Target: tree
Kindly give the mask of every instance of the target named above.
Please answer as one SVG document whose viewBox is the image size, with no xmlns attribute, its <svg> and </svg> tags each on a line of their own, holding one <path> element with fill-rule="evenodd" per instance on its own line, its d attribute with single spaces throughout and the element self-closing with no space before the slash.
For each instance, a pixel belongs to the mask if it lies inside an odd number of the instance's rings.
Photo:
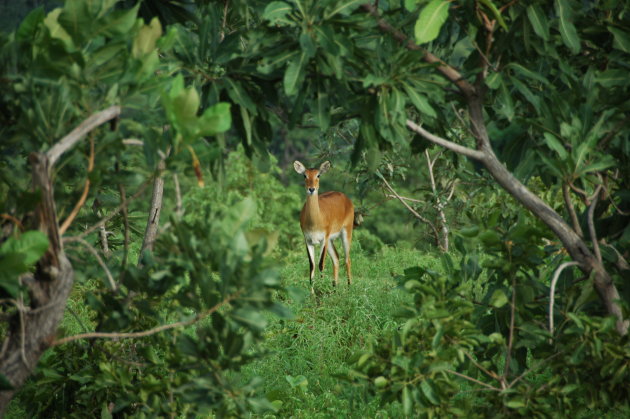
<svg viewBox="0 0 630 419">
<path fill-rule="evenodd" d="M 538 3 L 495 6 L 492 2 L 462 2 L 456 4 L 437 0 L 427 3 L 405 2 L 406 9 L 391 3 L 378 8 L 371 4 L 326 2 L 271 2 L 261 13 L 269 28 L 253 50 L 260 51 L 260 70 L 282 78 L 283 91 L 296 110 L 307 109 L 323 130 L 328 127 L 330 110 L 335 109 L 338 118 L 360 116 L 361 125 L 354 156 L 359 157 L 361 150 L 409 144 L 411 132 L 441 146 L 480 162 L 497 182 L 552 230 L 585 274 L 593 273 L 593 283 L 608 313 L 617 317 L 619 334 L 626 334 L 628 325 L 618 302 L 620 297 L 609 270 L 598 255 L 598 240 L 580 237 L 556 210 L 533 194 L 499 159 L 495 151 L 497 145 L 523 179 L 537 173 L 549 181 L 549 171 L 558 172 L 558 162 L 550 151 L 568 159 L 569 149 L 575 150 L 572 171 L 562 176 L 573 186 L 577 182 L 593 192 L 601 182 L 592 180 L 593 173 L 608 179 L 613 175 L 616 188 L 624 188 L 623 180 L 611 170 L 622 166 L 600 147 L 616 147 L 621 144 L 626 121 L 624 102 L 618 94 L 621 81 L 614 77 L 627 59 L 625 49 L 628 35 L 616 20 L 625 10 L 590 5 L 581 10 L 570 1 L 559 1 L 547 8 Z M 458 125 L 459 111 L 448 112 L 463 106 L 467 113 L 471 143 L 462 145 L 431 132 L 427 127 L 446 133 L 444 127 Z M 407 105 L 413 106 L 423 126 L 411 120 Z M 594 12 L 598 19 L 577 23 L 573 21 Z M 433 42 L 431 50 L 441 51 L 442 58 L 419 44 Z M 405 33 L 415 21 L 415 41 Z M 267 40 L 272 40 L 274 48 L 265 50 Z M 586 124 L 571 126 L 583 116 Z M 589 82 L 587 90 L 577 87 L 582 82 Z M 544 164 L 530 163 L 538 155 Z M 584 133 L 582 137 L 570 136 L 577 131 Z M 509 140 L 517 134 L 520 144 Z"/>
<path fill-rule="evenodd" d="M 197 219 L 185 220 L 176 215 L 157 233 L 164 172 L 190 162 L 202 181 L 196 148 L 208 158 L 206 143 L 211 145 L 231 127 L 230 104 L 216 100 L 201 104 L 197 88 L 184 80 L 175 63 L 161 60 L 158 53 L 170 50 L 177 35 L 175 27 L 164 37 L 159 20 L 138 20 L 138 6 L 118 9 L 113 2 L 69 2 L 47 14 L 41 8 L 33 10 L 13 33 L 2 38 L 3 73 L 2 116 L 3 142 L 0 151 L 2 162 L 2 246 L 0 251 L 2 314 L 8 321 L 2 330 L 0 411 L 4 411 L 15 390 L 21 387 L 43 355 L 37 374 L 49 374 L 59 397 L 40 393 L 38 386 L 27 387 L 33 416 L 70 411 L 90 415 L 99 407 L 106 413 L 163 413 L 212 411 L 224 415 L 270 406 L 253 394 L 254 386 L 233 388 L 233 372 L 251 358 L 244 354 L 260 334 L 265 322 L 259 311 L 267 309 L 286 314 L 271 298 L 271 291 L 278 289 L 278 274 L 264 257 L 269 248 L 265 235 L 247 236 L 248 222 L 256 211 L 251 199 L 224 210 L 210 210 Z M 73 289 L 85 287 L 83 307 L 91 311 L 90 325 L 78 320 L 82 333 L 69 333 L 57 330 Z M 147 233 L 140 235 L 135 215 L 148 211 Z M 151 182 L 155 183 L 151 207 L 139 199 Z M 140 255 L 139 267 L 127 263 L 130 253 Z M 212 236 L 211 246 L 201 241 L 204 234 Z M 96 362 L 81 362 L 86 353 Z M 74 372 L 60 376 L 58 370 Z"/>
</svg>

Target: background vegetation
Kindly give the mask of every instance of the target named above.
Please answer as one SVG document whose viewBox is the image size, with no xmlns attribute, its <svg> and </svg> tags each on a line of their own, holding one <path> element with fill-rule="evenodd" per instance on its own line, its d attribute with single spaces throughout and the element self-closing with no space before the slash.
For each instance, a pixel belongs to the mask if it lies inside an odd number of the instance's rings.
<svg viewBox="0 0 630 419">
<path fill-rule="evenodd" d="M 628 333 L 630 215 L 629 126 L 630 7 L 622 2 L 442 0 L 379 1 L 164 1 L 68 0 L 64 2 L 1 3 L 10 29 L 0 35 L 1 72 L 0 115 L 0 335 L 0 411 L 8 417 L 241 417 L 403 417 L 619 417 L 628 416 L 630 360 Z M 360 220 L 353 242 L 354 285 L 332 288 L 330 266 L 316 282 L 316 295 L 308 294 L 306 257 L 297 219 L 304 196 L 302 180 L 290 167 L 296 158 L 313 166 L 330 159 L 334 168 L 322 178 L 322 190 L 342 190 L 352 198 Z"/>
</svg>

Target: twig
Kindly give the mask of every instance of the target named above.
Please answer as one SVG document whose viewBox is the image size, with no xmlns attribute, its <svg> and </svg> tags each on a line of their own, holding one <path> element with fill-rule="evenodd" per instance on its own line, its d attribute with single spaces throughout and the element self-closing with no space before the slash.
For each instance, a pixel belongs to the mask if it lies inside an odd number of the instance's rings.
<svg viewBox="0 0 630 419">
<path fill-rule="evenodd" d="M 391 186 L 383 176 L 379 172 L 378 174 L 379 176 L 389 190 L 414 216 L 425 223 L 431 227 L 434 232 L 437 244 L 439 247 L 439 233 L 436 228 L 429 220 L 422 216 L 418 213 L 410 206 L 405 201 Z"/>
<path fill-rule="evenodd" d="M 114 280 L 112 275 L 107 266 L 99 255 L 97 250 L 93 246 L 83 239 L 77 237 L 73 237 L 68 241 L 78 242 L 88 249 L 88 251 L 96 258 L 98 263 L 102 267 L 105 272 L 111 287 L 114 292 L 118 289 L 116 282 Z M 63 239 L 64 243 L 67 239 Z"/>
<path fill-rule="evenodd" d="M 124 207 L 121 209 L 124 223 L 124 252 L 121 264 L 121 280 L 126 268 L 128 258 L 130 234 L 129 233 L 130 228 L 129 224 L 128 215 L 127 201 L 126 194 L 126 189 L 122 183 L 118 185 L 120 194 L 121 204 Z"/>
<path fill-rule="evenodd" d="M 460 145 L 435 135 L 427 131 L 409 119 L 406 122 L 407 127 L 413 131 L 421 135 L 426 139 L 432 142 L 457 153 L 481 161 L 485 159 L 486 155 L 484 152 L 466 147 Z"/>
<path fill-rule="evenodd" d="M 175 188 L 176 202 L 176 210 L 175 212 L 178 217 L 182 217 L 184 212 L 183 209 L 181 191 L 177 173 L 173 173 L 173 179 Z"/>
<path fill-rule="evenodd" d="M 497 374 L 485 368 L 474 359 L 468 352 L 464 351 L 463 350 L 464 355 L 479 369 L 489 377 L 498 381 L 501 382 L 501 378 L 497 376 Z"/>
<path fill-rule="evenodd" d="M 24 227 L 20 220 L 10 214 L 2 213 L 1 215 L 0 213 L 0 218 L 3 218 L 12 222 L 22 231 L 24 230 Z"/>
<path fill-rule="evenodd" d="M 69 215 L 62 224 L 59 229 L 59 234 L 63 235 L 78 214 L 85 202 L 89 191 L 90 185 L 90 180 L 88 175 L 85 181 L 84 188 L 82 194 L 80 198 L 75 205 L 75 206 Z M 87 172 L 88 174 L 92 172 L 94 166 L 95 148 L 94 139 L 91 135 L 90 140 L 90 153 L 88 161 L 88 167 Z"/>
<path fill-rule="evenodd" d="M 412 202 L 419 203 L 423 203 L 423 201 L 416 199 L 406 197 L 402 196 L 399 196 L 391 194 L 386 194 L 385 196 L 389 198 L 401 199 Z"/>
<path fill-rule="evenodd" d="M 27 309 L 24 305 L 23 296 L 21 292 L 16 302 L 16 306 L 19 314 L 20 324 L 20 334 L 21 334 L 20 338 L 21 342 L 20 347 L 20 353 L 21 359 L 25 366 L 30 368 L 29 364 L 27 360 L 25 347 L 26 337 L 26 327 L 24 314 Z"/>
<path fill-rule="evenodd" d="M 575 261 L 569 261 L 561 264 L 556 270 L 552 279 L 550 289 L 549 315 L 549 330 L 553 339 L 554 324 L 553 311 L 554 307 L 555 295 L 555 287 L 560 275 L 564 269 L 571 266 L 576 266 L 580 264 Z"/>
<path fill-rule="evenodd" d="M 133 146 L 144 146 L 144 142 L 142 140 L 133 138 L 128 138 L 130 139 L 123 139 L 122 142 L 124 145 Z"/>
<path fill-rule="evenodd" d="M 62 154 L 71 148 L 89 132 L 106 122 L 119 116 L 121 112 L 121 107 L 116 105 L 91 115 L 77 127 L 48 150 L 46 154 L 49 161 L 49 171 L 53 166 Z"/>
<path fill-rule="evenodd" d="M 507 387 L 508 389 L 512 387 L 516 384 L 523 378 L 527 375 L 536 370 L 542 365 L 547 362 L 556 357 L 564 353 L 566 351 L 559 351 L 544 359 L 538 362 L 536 366 L 531 368 L 527 370 L 522 373 L 511 382 L 509 383 Z"/>
<path fill-rule="evenodd" d="M 225 0 L 224 8 L 223 13 L 222 23 L 221 27 L 220 34 L 219 42 L 222 42 L 224 40 L 226 31 L 227 21 L 228 7 L 229 1 Z"/>
<path fill-rule="evenodd" d="M 594 214 L 594 211 L 598 201 L 599 193 L 602 188 L 602 184 L 598 185 L 594 194 L 593 193 L 592 201 L 589 207 L 587 217 L 588 225 L 594 252 L 597 259 L 601 264 L 602 258 L 594 224 L 593 218 Z"/>
<path fill-rule="evenodd" d="M 113 332 L 96 332 L 86 333 L 70 336 L 54 341 L 52 346 L 62 345 L 70 342 L 82 339 L 93 339 L 97 338 L 116 339 L 141 338 L 153 335 L 163 331 L 181 327 L 185 327 L 198 322 L 211 315 L 224 305 L 237 298 L 241 291 L 238 291 L 217 304 L 209 309 L 199 314 L 195 315 L 192 319 L 159 326 L 144 331 L 138 332 L 119 333 Z"/>
<path fill-rule="evenodd" d="M 515 318 L 516 296 L 516 280 L 514 276 L 512 279 L 512 290 L 511 313 L 510 322 L 507 351 L 504 372 L 501 382 L 502 388 L 506 389 L 506 383 L 509 371 L 511 360 L 513 343 L 514 339 Z"/>
<path fill-rule="evenodd" d="M 457 376 L 462 378 L 480 385 L 494 391 L 500 392 L 502 390 L 498 388 L 488 384 L 476 379 L 452 370 L 446 369 L 445 371 L 449 373 Z"/>
</svg>

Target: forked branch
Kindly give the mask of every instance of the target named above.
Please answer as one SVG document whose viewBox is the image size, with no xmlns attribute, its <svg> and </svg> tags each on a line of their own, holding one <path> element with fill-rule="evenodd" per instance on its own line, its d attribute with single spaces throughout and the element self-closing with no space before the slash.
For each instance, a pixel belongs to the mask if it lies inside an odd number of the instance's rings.
<svg viewBox="0 0 630 419">
<path fill-rule="evenodd" d="M 94 114 L 89 117 L 52 147 L 46 152 L 50 168 L 54 165 L 61 155 L 70 149 L 88 133 L 99 126 L 119 116 L 121 112 L 121 107 L 116 105 Z"/>
</svg>

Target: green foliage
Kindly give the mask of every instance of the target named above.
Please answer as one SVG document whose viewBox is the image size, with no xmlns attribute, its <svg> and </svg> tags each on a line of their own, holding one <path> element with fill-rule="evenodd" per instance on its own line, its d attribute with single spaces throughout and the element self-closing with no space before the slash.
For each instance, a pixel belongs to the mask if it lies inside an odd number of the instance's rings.
<svg viewBox="0 0 630 419">
<path fill-rule="evenodd" d="M 539 300 L 548 301 L 550 289 L 546 281 L 560 258 L 553 247 L 543 247 L 546 231 L 522 211 L 510 206 L 485 213 L 483 223 L 461 231 L 467 242 L 456 240 L 456 247 L 463 255 L 457 265 L 449 254 L 442 255 L 442 268 L 435 270 L 420 267 L 407 269 L 399 279 L 400 284 L 413 298 L 413 304 L 402 307 L 398 314 L 404 322 L 404 326 L 383 336 L 380 340 L 352 358 L 353 371 L 347 373 L 347 378 L 365 383 L 384 402 L 399 401 L 407 414 L 414 413 L 422 417 L 460 416 L 471 417 L 473 411 L 480 417 L 538 416 L 547 417 L 569 409 L 577 415 L 586 413 L 594 407 L 627 405 L 630 394 L 622 382 L 628 379 L 629 349 L 626 337 L 620 337 L 615 330 L 613 318 L 602 318 L 593 304 L 592 285 L 587 282 L 578 287 L 579 279 L 566 274 L 557 293 L 554 316 L 562 318 L 558 329 L 552 337 L 547 326 L 549 313 Z M 472 397 L 464 395 L 471 389 L 485 390 Z"/>
<path fill-rule="evenodd" d="M 28 415 L 50 417 L 85 416 L 100 406 L 107 406 L 115 414 L 149 416 L 179 413 L 188 416 L 208 412 L 224 417 L 251 411 L 272 409 L 271 405 L 253 394 L 258 382 L 254 379 L 243 385 L 229 371 L 236 371 L 253 358 L 248 354 L 264 329 L 267 322 L 260 310 L 269 310 L 284 316 L 287 310 L 271 300 L 271 293 L 279 287 L 278 271 L 263 258 L 268 244 L 263 240 L 249 240 L 245 229 L 256 212 L 255 203 L 248 199 L 229 209 L 215 210 L 192 223 L 171 219 L 171 229 L 160 236 L 154 252 L 144 254 L 142 267 L 129 269 L 124 275 L 117 292 L 95 289 L 84 296 L 100 332 L 118 332 L 147 330 L 171 323 L 200 321 L 194 326 L 172 328 L 143 338 L 118 339 L 90 342 L 81 340 L 53 349 L 41 363 L 32 383 L 23 389 L 20 398 L 28 401 Z"/>
<path fill-rule="evenodd" d="M 287 249 L 302 245 L 302 236 L 299 226 L 299 211 L 302 205 L 302 201 L 297 184 L 293 185 L 293 191 L 289 191 L 276 177 L 279 173 L 275 159 L 271 157 L 271 171 L 266 173 L 259 171 L 253 163 L 245 155 L 241 146 L 237 151 L 229 153 L 225 161 L 225 178 L 220 178 L 203 188 L 193 188 L 184 197 L 184 204 L 186 208 L 186 220 L 196 221 L 207 217 L 209 212 L 229 208 L 246 197 L 257 203 L 256 209 L 248 223 L 248 228 L 252 233 L 267 237 L 271 245 L 269 250 L 274 251 L 277 256 L 283 254 Z"/>
</svg>

